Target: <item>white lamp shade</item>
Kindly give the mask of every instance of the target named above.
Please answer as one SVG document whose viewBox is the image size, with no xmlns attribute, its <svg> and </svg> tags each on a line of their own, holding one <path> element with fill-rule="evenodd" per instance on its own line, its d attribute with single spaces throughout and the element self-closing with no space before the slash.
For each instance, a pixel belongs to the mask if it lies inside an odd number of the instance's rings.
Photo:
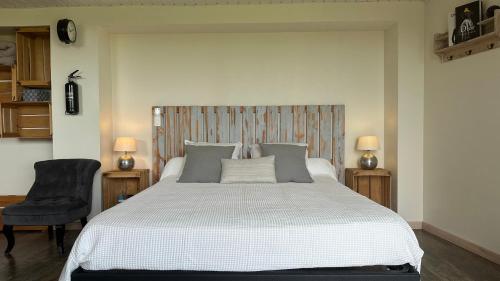
<svg viewBox="0 0 500 281">
<path fill-rule="evenodd" d="M 118 137 L 115 142 L 114 149 L 114 151 L 125 152 L 135 152 L 136 150 L 136 141 L 134 138 L 128 137 Z"/>
<path fill-rule="evenodd" d="M 376 136 L 363 136 L 358 138 L 358 142 L 357 147 L 358 150 L 367 151 L 373 151 L 378 149 L 379 148 L 379 144 L 378 139 Z"/>
</svg>

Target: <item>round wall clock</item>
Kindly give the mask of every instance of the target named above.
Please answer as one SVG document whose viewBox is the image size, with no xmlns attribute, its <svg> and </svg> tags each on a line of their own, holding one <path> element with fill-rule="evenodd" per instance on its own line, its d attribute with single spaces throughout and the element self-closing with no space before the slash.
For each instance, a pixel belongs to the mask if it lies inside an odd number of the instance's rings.
<svg viewBox="0 0 500 281">
<path fill-rule="evenodd" d="M 57 30 L 58 38 L 63 42 L 67 44 L 73 43 L 76 41 L 77 33 L 76 27 L 75 23 L 71 20 L 67 19 L 62 19 L 58 21 L 57 26 Z"/>
</svg>

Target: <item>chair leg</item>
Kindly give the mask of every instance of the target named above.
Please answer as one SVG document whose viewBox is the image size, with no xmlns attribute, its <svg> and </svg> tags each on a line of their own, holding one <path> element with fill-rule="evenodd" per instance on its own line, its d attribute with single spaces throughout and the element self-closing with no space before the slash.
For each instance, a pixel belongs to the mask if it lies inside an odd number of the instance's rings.
<svg viewBox="0 0 500 281">
<path fill-rule="evenodd" d="M 13 230 L 13 226 L 11 225 L 4 225 L 3 228 L 3 232 L 7 240 L 7 246 L 5 250 L 5 254 L 8 255 L 9 255 L 15 244 L 15 240 Z"/>
<path fill-rule="evenodd" d="M 80 221 L 83 229 L 87 223 L 87 217 L 84 217 L 80 219 Z"/>
<path fill-rule="evenodd" d="M 56 225 L 56 242 L 59 255 L 62 256 L 64 253 L 64 239 L 65 229 L 65 225 Z"/>
<path fill-rule="evenodd" d="M 52 225 L 49 225 L 48 228 L 48 239 L 51 240 L 53 239 L 54 231 L 54 229 Z"/>
</svg>

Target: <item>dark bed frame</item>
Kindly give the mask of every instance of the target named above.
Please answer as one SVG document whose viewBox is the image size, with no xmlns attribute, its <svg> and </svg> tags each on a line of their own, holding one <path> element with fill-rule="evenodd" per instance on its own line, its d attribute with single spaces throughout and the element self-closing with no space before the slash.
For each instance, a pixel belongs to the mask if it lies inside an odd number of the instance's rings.
<svg viewBox="0 0 500 281">
<path fill-rule="evenodd" d="M 72 274 L 71 281 L 135 281 L 139 280 L 156 281 L 420 281 L 420 274 L 412 266 L 406 264 L 399 266 L 380 266 L 348 268 L 329 268 L 299 269 L 272 271 L 248 272 L 220 272 L 198 271 L 159 271 L 137 270 L 120 270 L 88 271 L 81 268 L 76 269 Z"/>
</svg>

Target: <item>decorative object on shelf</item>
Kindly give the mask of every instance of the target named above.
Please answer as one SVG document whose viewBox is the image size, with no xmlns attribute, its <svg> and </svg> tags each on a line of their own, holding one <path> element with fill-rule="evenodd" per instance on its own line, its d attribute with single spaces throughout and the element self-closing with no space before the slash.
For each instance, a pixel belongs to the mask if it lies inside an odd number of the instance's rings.
<svg viewBox="0 0 500 281">
<path fill-rule="evenodd" d="M 496 5 L 493 5 L 489 7 L 486 12 L 486 17 L 489 18 L 493 18 L 495 15 L 495 11 L 500 9 L 500 6 Z"/>
<path fill-rule="evenodd" d="M 456 32 L 454 32 L 453 41 L 456 44 L 467 41 L 474 38 L 481 36 L 481 28 L 479 24 L 482 16 L 481 1 L 479 0 L 460 6 L 455 9 L 456 28 Z"/>
<path fill-rule="evenodd" d="M 454 44 L 454 37 L 456 29 L 456 17 L 455 13 L 449 13 L 448 18 L 448 46 L 453 46 Z"/>
<path fill-rule="evenodd" d="M 68 81 L 65 85 L 65 91 L 66 109 L 65 113 L 68 115 L 77 115 L 79 112 L 79 86 L 75 81 L 76 79 L 80 79 L 82 77 L 78 75 L 74 75 L 80 70 L 77 70 L 68 75 Z"/>
<path fill-rule="evenodd" d="M 25 88 L 24 90 L 23 88 L 22 100 L 26 102 L 35 102 L 50 101 L 51 99 L 51 90 L 49 89 L 41 89 Z"/>
<path fill-rule="evenodd" d="M 374 136 L 363 136 L 358 138 L 357 150 L 364 151 L 364 153 L 359 161 L 360 167 L 365 170 L 372 170 L 376 168 L 378 164 L 378 160 L 372 151 L 376 151 L 379 147 L 378 137 Z"/>
<path fill-rule="evenodd" d="M 67 44 L 75 43 L 76 42 L 77 34 L 76 26 L 74 22 L 72 20 L 68 19 L 62 19 L 58 21 L 57 26 L 57 32 L 59 40 Z"/>
<path fill-rule="evenodd" d="M 124 171 L 128 171 L 133 169 L 135 162 L 134 158 L 128 153 L 131 152 L 135 152 L 136 150 L 136 142 L 134 138 L 128 137 L 119 137 L 118 139 L 117 137 L 114 147 L 114 151 L 121 152 L 125 152 L 124 155 L 120 156 L 119 160 L 118 161 L 118 166 L 120 170 Z"/>
</svg>

